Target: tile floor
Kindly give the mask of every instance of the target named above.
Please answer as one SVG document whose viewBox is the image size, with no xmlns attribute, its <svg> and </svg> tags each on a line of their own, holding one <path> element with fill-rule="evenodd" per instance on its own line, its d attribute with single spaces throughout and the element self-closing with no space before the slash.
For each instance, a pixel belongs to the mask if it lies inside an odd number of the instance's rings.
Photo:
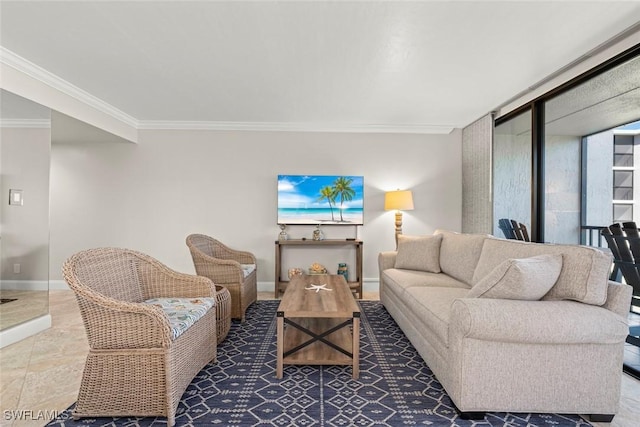
<svg viewBox="0 0 640 427">
<path fill-rule="evenodd" d="M 0 426 L 44 426 L 50 418 L 70 406 L 76 399 L 88 346 L 83 326 L 73 293 L 69 291 L 50 291 L 50 310 L 53 324 L 50 329 L 0 350 Z M 640 426 L 640 381 L 623 374 L 620 409 L 612 424 L 593 423 L 597 426 L 632 427 Z M 270 292 L 259 293 L 259 299 L 270 299 L 274 295 Z M 377 293 L 365 293 L 365 299 L 377 299 Z"/>
<path fill-rule="evenodd" d="M 4 329 L 21 323 L 36 317 L 44 315 L 48 312 L 48 307 L 49 299 L 47 291 L 32 291 L 10 290 L 2 290 L 0 293 L 0 298 L 10 298 L 16 300 L 4 304 L 0 304 L 0 329 Z"/>
</svg>

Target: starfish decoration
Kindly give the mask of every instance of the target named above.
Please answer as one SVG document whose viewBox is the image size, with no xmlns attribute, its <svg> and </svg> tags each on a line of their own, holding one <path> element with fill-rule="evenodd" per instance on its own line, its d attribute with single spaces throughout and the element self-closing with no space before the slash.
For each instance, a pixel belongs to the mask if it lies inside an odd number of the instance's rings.
<svg viewBox="0 0 640 427">
<path fill-rule="evenodd" d="M 316 294 L 317 293 L 321 290 L 331 291 L 333 290 L 325 287 L 328 285 L 324 284 L 320 285 L 315 285 L 311 284 L 310 287 L 304 288 L 307 290 L 315 290 Z"/>
</svg>

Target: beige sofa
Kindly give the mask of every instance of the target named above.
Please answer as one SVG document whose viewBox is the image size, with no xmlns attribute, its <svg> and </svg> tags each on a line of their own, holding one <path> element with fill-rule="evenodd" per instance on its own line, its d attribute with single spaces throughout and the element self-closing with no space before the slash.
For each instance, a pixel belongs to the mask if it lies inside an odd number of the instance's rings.
<svg viewBox="0 0 640 427">
<path fill-rule="evenodd" d="M 398 251 L 379 253 L 380 287 L 381 301 L 431 369 L 463 416 L 467 418 L 482 418 L 485 412 L 515 412 L 589 414 L 592 421 L 610 421 L 618 410 L 625 338 L 628 332 L 627 318 L 632 287 L 608 281 L 611 257 L 598 249 L 581 246 L 542 244 L 500 239 L 489 236 L 437 231 L 433 236 L 400 236 Z"/>
</svg>

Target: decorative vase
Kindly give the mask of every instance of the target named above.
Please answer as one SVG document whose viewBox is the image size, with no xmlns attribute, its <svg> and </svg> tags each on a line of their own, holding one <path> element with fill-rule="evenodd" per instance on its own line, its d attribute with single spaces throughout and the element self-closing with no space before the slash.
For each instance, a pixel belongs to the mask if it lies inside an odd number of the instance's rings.
<svg viewBox="0 0 640 427">
<path fill-rule="evenodd" d="M 278 237 L 279 241 L 284 241 L 288 240 L 288 235 L 286 231 L 285 232 L 286 226 L 285 224 L 280 224 L 279 226 L 281 230 Z"/>
<path fill-rule="evenodd" d="M 324 240 L 324 233 L 320 229 L 320 225 L 318 224 L 313 232 L 313 240 L 316 241 Z"/>
<path fill-rule="evenodd" d="M 348 283 L 348 268 L 346 263 L 339 263 L 338 265 L 337 274 L 343 276 Z"/>
</svg>

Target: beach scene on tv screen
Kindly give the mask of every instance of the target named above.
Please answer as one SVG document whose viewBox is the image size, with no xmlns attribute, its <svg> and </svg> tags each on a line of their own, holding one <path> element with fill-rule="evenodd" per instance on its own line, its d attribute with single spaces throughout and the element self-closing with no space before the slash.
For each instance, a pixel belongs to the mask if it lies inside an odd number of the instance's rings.
<svg viewBox="0 0 640 427">
<path fill-rule="evenodd" d="M 363 225 L 363 176 L 325 175 L 278 175 L 278 224 L 330 224 Z"/>
</svg>

